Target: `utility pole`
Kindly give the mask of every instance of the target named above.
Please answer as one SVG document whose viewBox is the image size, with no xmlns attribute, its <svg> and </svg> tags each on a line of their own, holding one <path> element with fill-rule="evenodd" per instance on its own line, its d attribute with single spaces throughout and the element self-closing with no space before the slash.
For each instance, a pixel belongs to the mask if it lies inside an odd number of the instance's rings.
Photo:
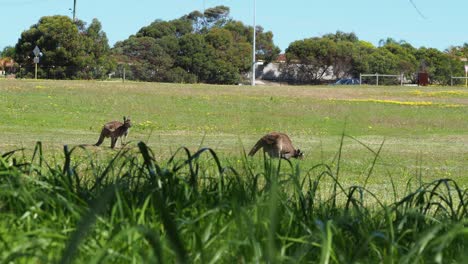
<svg viewBox="0 0 468 264">
<path fill-rule="evenodd" d="M 207 1 L 203 0 L 203 27 L 206 27 L 206 23 L 207 25 L 206 20 L 205 12 L 206 10 L 206 4 L 205 2 Z"/>
<path fill-rule="evenodd" d="M 256 0 L 254 0 L 253 15 L 253 50 L 252 57 L 253 55 L 252 62 L 252 78 L 251 85 L 254 86 L 255 86 L 255 80 L 256 62 L 256 40 Z"/>
<path fill-rule="evenodd" d="M 73 9 L 73 21 L 75 21 L 76 17 L 76 0 L 74 0 Z"/>
</svg>

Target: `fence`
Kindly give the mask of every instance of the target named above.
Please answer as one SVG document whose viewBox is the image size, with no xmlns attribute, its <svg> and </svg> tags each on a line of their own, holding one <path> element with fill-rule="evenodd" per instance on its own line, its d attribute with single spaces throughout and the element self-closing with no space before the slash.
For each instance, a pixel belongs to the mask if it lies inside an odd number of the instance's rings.
<svg viewBox="0 0 468 264">
<path fill-rule="evenodd" d="M 400 83 L 402 87 L 403 85 L 403 81 L 404 77 L 403 74 L 398 75 L 394 75 L 384 74 L 374 73 L 376 74 L 360 74 L 360 84 L 362 84 L 362 77 L 376 77 L 376 85 L 379 85 L 379 77 L 396 77 L 400 79 Z"/>
<path fill-rule="evenodd" d="M 454 79 L 465 79 L 465 87 L 468 87 L 468 77 L 459 77 L 451 76 L 451 86 L 453 86 L 453 83 Z"/>
</svg>

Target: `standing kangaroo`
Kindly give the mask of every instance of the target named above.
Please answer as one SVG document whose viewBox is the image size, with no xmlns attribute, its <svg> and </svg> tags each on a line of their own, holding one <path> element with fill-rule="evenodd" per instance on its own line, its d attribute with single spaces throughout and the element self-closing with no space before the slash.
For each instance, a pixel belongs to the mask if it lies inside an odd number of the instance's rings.
<svg viewBox="0 0 468 264">
<path fill-rule="evenodd" d="M 110 137 L 111 139 L 111 148 L 114 148 L 117 141 L 120 136 L 121 138 L 121 143 L 123 146 L 125 140 L 128 135 L 129 131 L 129 129 L 131 126 L 131 122 L 130 117 L 125 117 L 124 115 L 123 119 L 124 121 L 123 123 L 119 121 L 112 121 L 105 124 L 102 129 L 101 132 L 100 136 L 97 143 L 96 142 L 95 146 L 99 146 L 103 143 L 104 139 Z"/>
<path fill-rule="evenodd" d="M 263 151 L 268 153 L 270 157 L 279 158 L 283 158 L 288 159 L 292 157 L 302 159 L 304 154 L 298 149 L 294 148 L 290 139 L 286 134 L 277 132 L 271 132 L 260 139 L 254 146 L 248 155 L 253 156 L 259 149 L 263 148 Z"/>
</svg>

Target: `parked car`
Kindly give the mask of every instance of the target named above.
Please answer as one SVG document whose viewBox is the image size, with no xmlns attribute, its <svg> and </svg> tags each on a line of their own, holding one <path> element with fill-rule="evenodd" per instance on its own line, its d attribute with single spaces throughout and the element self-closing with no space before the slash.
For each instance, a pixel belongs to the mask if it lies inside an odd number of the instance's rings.
<svg viewBox="0 0 468 264">
<path fill-rule="evenodd" d="M 335 82 L 334 85 L 360 85 L 360 83 L 359 79 L 351 78 L 347 78 L 343 79 L 340 79 Z"/>
</svg>

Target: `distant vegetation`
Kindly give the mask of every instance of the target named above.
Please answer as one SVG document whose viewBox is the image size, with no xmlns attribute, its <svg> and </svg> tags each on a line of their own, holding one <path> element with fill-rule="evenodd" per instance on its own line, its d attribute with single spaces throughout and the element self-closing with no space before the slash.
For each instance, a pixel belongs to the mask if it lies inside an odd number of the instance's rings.
<svg viewBox="0 0 468 264">
<path fill-rule="evenodd" d="M 371 43 L 361 40 L 353 33 L 336 32 L 336 34 L 327 34 L 321 37 L 310 38 L 293 42 L 286 50 L 286 56 L 289 63 L 284 71 L 288 78 L 304 83 L 320 83 L 326 75 L 332 74 L 338 78 L 348 77 L 346 76 L 359 77 L 359 73 L 403 74 L 408 81 L 416 82 L 418 72 L 428 72 L 432 84 L 446 85 L 450 83 L 450 76 L 462 76 L 464 72 L 462 58 L 468 58 L 468 42 L 462 47 L 453 47 L 445 53 L 433 48 L 415 48 L 405 41 L 397 41 L 391 38 L 381 41 L 379 47 L 374 47 Z"/>
<path fill-rule="evenodd" d="M 0 56 L 12 58 L 16 61 L 16 65 L 7 69 L 18 77 L 31 78 L 34 74 L 34 68 L 32 51 L 36 45 L 40 47 L 42 55 L 38 74 L 39 78 L 58 79 L 100 79 L 116 76 L 122 77 L 125 69 L 126 79 L 161 82 L 234 84 L 247 81 L 247 73 L 252 69 L 252 38 L 253 28 L 231 18 L 229 8 L 224 5 L 206 9 L 204 13 L 194 11 L 177 19 L 169 21 L 157 20 L 141 29 L 127 39 L 118 42 L 111 48 L 99 21 L 95 18 L 88 26 L 81 20 L 73 21 L 67 16 L 56 16 L 42 17 L 38 22 L 22 33 L 15 47 L 6 47 Z M 431 84 L 450 84 L 450 76 L 459 76 L 463 74 L 463 59 L 468 58 L 468 43 L 458 46 L 453 46 L 445 51 L 423 47 L 418 49 L 403 41 L 397 41 L 390 38 L 381 41 L 378 48 L 368 42 L 360 40 L 354 33 L 337 32 L 333 34 L 293 41 L 285 51 L 287 62 L 281 65 L 281 80 L 297 83 L 322 83 L 325 75 L 332 75 L 337 78 L 346 77 L 356 77 L 361 73 L 404 74 L 406 79 L 414 82 L 418 71 L 428 71 Z M 275 61 L 280 53 L 280 49 L 273 43 L 273 33 L 256 26 L 256 60 L 266 63 Z"/>
<path fill-rule="evenodd" d="M 37 24 L 33 25 L 30 29 L 23 32 L 15 47 L 15 61 L 22 66 L 18 72 L 18 77 L 34 77 L 34 68 L 32 62 L 33 53 L 32 52 L 36 45 L 40 48 L 42 54 L 38 71 L 38 78 L 63 79 L 97 79 L 106 77 L 108 72 L 115 68 L 116 64 L 115 60 L 111 56 L 111 52 L 106 35 L 101 28 L 101 23 L 95 18 L 87 28 L 82 20 L 74 22 L 68 17 L 64 16 L 52 16 L 41 18 Z"/>
</svg>

